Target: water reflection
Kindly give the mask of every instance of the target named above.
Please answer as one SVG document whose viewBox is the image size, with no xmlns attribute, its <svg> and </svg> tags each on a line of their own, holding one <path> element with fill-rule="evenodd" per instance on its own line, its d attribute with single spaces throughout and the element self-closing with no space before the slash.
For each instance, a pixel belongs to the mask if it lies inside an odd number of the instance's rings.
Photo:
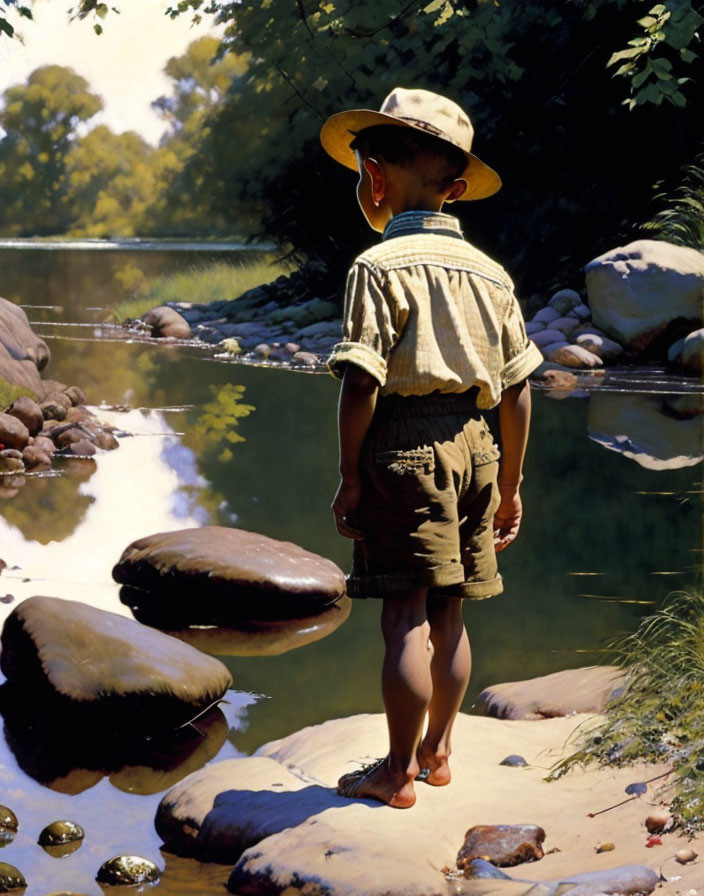
<svg viewBox="0 0 704 896">
<path fill-rule="evenodd" d="M 314 616 L 291 620 L 252 621 L 237 627 L 195 626 L 175 630 L 160 626 L 151 614 L 146 614 L 137 607 L 133 607 L 135 618 L 147 624 L 154 625 L 202 651 L 216 656 L 277 656 L 320 640 L 338 629 L 349 618 L 352 602 L 346 595 L 334 606 Z"/>
<path fill-rule="evenodd" d="M 647 469 L 659 471 L 678 469 L 698 465 L 704 458 L 704 397 L 696 394 L 674 396 L 607 393 L 596 391 L 589 397 L 588 426 L 589 437 L 609 450 L 616 451 Z"/>
<path fill-rule="evenodd" d="M 79 732 L 65 729 L 62 724 L 42 732 L 42 740 L 13 741 L 13 751 L 0 737 L 0 790 L 19 820 L 19 833 L 4 849 L 1 858 L 22 870 L 29 883 L 25 896 L 43 896 L 61 891 L 99 896 L 104 892 L 94 879 L 98 869 L 107 859 L 120 854 L 138 854 L 153 861 L 165 871 L 158 891 L 183 896 L 187 893 L 209 896 L 221 893 L 232 867 L 188 862 L 160 852 L 161 843 L 152 823 L 161 795 L 157 788 L 169 786 L 207 761 L 224 732 L 236 730 L 244 723 L 244 714 L 254 699 L 251 695 L 232 693 L 230 703 L 217 712 L 226 719 L 215 717 L 204 737 L 184 737 L 180 759 L 178 749 L 160 753 L 154 748 L 146 762 L 139 752 L 123 753 L 121 766 L 113 760 L 101 765 L 100 759 L 108 754 L 104 744 L 93 757 L 82 745 Z M 40 830 L 59 818 L 72 820 L 85 830 L 85 838 L 79 851 L 58 861 L 36 843 Z M 17 762 L 18 754 L 39 775 L 52 778 L 43 787 L 35 783 Z M 226 738 L 220 748 L 219 759 L 236 758 L 240 754 Z M 195 743 L 190 755 L 185 753 Z"/>
<path fill-rule="evenodd" d="M 97 607 L 129 615 L 129 610 L 120 604 L 109 571 L 129 542 L 150 533 L 199 525 L 203 521 L 192 501 L 184 501 L 179 489 L 199 484 L 200 480 L 195 461 L 174 469 L 164 448 L 177 439 L 161 412 L 133 412 L 125 414 L 107 412 L 99 414 L 108 422 L 134 433 L 133 437 L 121 439 L 119 449 L 101 456 L 89 472 L 84 467 L 76 477 L 75 461 L 67 462 L 66 474 L 59 478 L 33 479 L 23 488 L 22 496 L 4 505 L 4 514 L 0 521 L 0 540 L 4 561 L 20 569 L 4 571 L 2 580 L 18 599 L 38 594 L 82 600 Z M 4 618 L 11 608 L 2 607 L 0 618 Z"/>
<path fill-rule="evenodd" d="M 218 754 L 225 743 L 229 730 L 228 719 L 218 707 L 214 708 L 192 725 L 154 737 L 104 736 L 102 732 L 66 724 L 66 720 L 59 719 L 47 708 L 46 712 L 29 715 L 23 709 L 22 694 L 6 682 L 0 689 L 5 740 L 21 770 L 43 786 L 65 794 L 77 794 L 96 785 L 103 777 L 108 776 L 113 786 L 123 791 L 141 794 L 159 793 L 172 786 L 188 774 L 200 768 Z M 70 737 L 56 736 L 60 729 L 70 730 Z"/>
</svg>

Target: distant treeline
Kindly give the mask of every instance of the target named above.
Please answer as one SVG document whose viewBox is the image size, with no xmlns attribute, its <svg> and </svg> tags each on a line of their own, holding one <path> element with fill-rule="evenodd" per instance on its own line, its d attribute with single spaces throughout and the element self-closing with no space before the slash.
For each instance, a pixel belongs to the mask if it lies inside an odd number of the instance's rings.
<svg viewBox="0 0 704 896">
<path fill-rule="evenodd" d="M 225 217 L 212 208 L 201 188 L 195 167 L 186 185 L 183 171 L 208 131 L 207 118 L 222 102 L 225 93 L 246 68 L 246 56 L 231 54 L 213 63 L 220 41 L 206 36 L 190 44 L 184 56 L 171 58 L 164 70 L 171 80 L 171 91 L 152 103 L 169 125 L 159 147 L 153 147 L 134 131 L 116 134 L 105 124 L 91 128 L 91 120 L 104 107 L 100 97 L 91 92 L 88 82 L 69 68 L 51 64 L 34 70 L 26 82 L 6 89 L 0 111 L 0 125 L 6 133 L 0 144 L 0 235 L 13 236 L 123 237 L 137 235 L 201 235 L 246 234 L 249 225 L 242 203 L 235 202 L 230 214 Z"/>
</svg>

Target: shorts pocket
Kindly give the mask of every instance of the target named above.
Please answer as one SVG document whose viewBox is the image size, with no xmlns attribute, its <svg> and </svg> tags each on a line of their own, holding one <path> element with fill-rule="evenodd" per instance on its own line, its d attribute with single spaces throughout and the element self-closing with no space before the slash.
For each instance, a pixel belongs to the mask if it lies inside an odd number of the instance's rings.
<svg viewBox="0 0 704 896">
<path fill-rule="evenodd" d="M 385 468 L 391 473 L 402 476 L 413 476 L 421 472 L 428 475 L 433 473 L 435 468 L 435 458 L 433 449 L 429 445 L 417 449 L 382 451 L 375 454 L 375 463 Z"/>
<path fill-rule="evenodd" d="M 472 424 L 465 427 L 465 433 L 473 465 L 478 466 L 498 461 L 500 457 L 500 452 L 488 427 L 485 421 L 482 419 L 478 421 L 472 421 Z"/>
</svg>

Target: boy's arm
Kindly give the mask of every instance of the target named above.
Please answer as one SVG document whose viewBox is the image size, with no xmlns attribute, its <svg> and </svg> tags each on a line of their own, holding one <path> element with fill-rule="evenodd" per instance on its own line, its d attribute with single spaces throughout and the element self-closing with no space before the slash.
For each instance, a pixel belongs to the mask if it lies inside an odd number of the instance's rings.
<svg viewBox="0 0 704 896">
<path fill-rule="evenodd" d="M 522 505 L 519 492 L 519 488 L 522 478 L 522 468 L 529 430 L 531 407 L 530 389 L 527 379 L 508 388 L 503 392 L 499 405 L 499 425 L 501 436 L 501 457 L 498 476 L 498 485 L 500 493 L 500 503 L 494 518 L 494 534 L 495 548 L 497 552 L 506 548 L 515 538 L 519 530 L 522 514 Z"/>
<path fill-rule="evenodd" d="M 341 481 L 332 505 L 338 531 L 344 536 L 356 539 L 363 537 L 357 517 L 357 510 L 361 497 L 361 482 L 359 466 L 360 453 L 374 413 L 379 385 L 376 379 L 354 364 L 348 363 L 345 368 L 338 407 L 338 421 Z"/>
</svg>

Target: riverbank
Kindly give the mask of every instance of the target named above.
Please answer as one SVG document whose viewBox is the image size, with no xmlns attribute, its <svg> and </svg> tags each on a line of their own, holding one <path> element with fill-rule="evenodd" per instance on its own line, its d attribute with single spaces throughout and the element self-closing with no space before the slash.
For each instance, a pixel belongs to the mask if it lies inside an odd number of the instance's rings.
<svg viewBox="0 0 704 896">
<path fill-rule="evenodd" d="M 417 783 L 417 803 L 408 811 L 394 810 L 368 800 L 345 800 L 333 791 L 338 775 L 386 752 L 386 718 L 381 714 L 331 720 L 261 747 L 252 757 L 217 763 L 187 777 L 166 795 L 157 814 L 157 828 L 198 851 L 216 850 L 220 860 L 247 845 L 230 878 L 230 892 L 256 894 L 309 893 L 410 896 L 449 891 L 473 896 L 569 893 L 568 883 L 579 881 L 578 875 L 599 872 L 587 888 L 588 876 L 575 894 L 651 893 L 660 875 L 672 884 L 667 894 L 686 893 L 702 883 L 702 863 L 679 864 L 673 856 L 683 846 L 704 853 L 704 834 L 688 840 L 672 830 L 651 846 L 645 820 L 667 795 L 651 783 L 644 796 L 629 798 L 625 790 L 631 783 L 646 781 L 668 770 L 662 765 L 638 764 L 622 768 L 578 768 L 557 782 L 545 782 L 547 771 L 574 748 L 575 739 L 601 719 L 585 714 L 538 721 L 508 721 L 460 714 L 453 738 L 453 782 L 445 789 Z M 537 861 L 502 868 L 493 879 L 464 878 L 457 868 L 457 858 L 467 830 L 475 826 L 533 824 L 545 830 L 544 856 Z M 611 871 L 625 865 L 643 866 L 630 872 L 631 888 L 608 884 Z M 501 764 L 511 754 L 520 754 L 526 762 L 524 767 Z M 535 888 L 536 882 L 550 882 L 551 886 Z"/>
</svg>

